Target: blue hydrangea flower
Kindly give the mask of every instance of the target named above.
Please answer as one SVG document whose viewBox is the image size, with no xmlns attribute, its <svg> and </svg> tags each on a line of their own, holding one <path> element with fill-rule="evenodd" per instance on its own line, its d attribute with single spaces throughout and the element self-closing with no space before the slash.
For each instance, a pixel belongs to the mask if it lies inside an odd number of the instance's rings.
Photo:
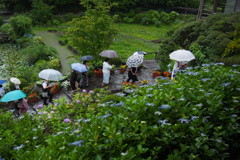
<svg viewBox="0 0 240 160">
<path fill-rule="evenodd" d="M 211 79 L 209 78 L 204 78 L 202 79 L 201 80 L 201 81 L 205 82 Z"/>
<path fill-rule="evenodd" d="M 185 123 L 188 124 L 189 122 L 189 120 L 184 118 L 181 118 L 177 120 L 181 123 Z"/>
<path fill-rule="evenodd" d="M 19 150 L 25 147 L 24 146 L 22 143 L 20 146 L 17 146 L 12 149 L 15 150 Z"/>
<path fill-rule="evenodd" d="M 223 83 L 220 85 L 225 87 L 231 84 L 232 83 Z"/>
<path fill-rule="evenodd" d="M 154 103 L 146 103 L 147 106 L 154 106 Z"/>
<path fill-rule="evenodd" d="M 69 146 L 75 145 L 80 147 L 81 146 L 83 145 L 81 144 L 85 142 L 82 140 L 78 141 L 76 141 L 69 144 Z"/>
<path fill-rule="evenodd" d="M 211 65 L 209 64 L 202 64 L 203 67 L 207 66 L 208 67 Z"/>
<path fill-rule="evenodd" d="M 167 104 L 164 104 L 159 107 L 157 108 L 160 109 L 167 109 L 171 107 L 171 106 Z"/>
<path fill-rule="evenodd" d="M 167 124 L 168 120 L 166 119 L 164 120 L 158 120 L 158 123 L 163 124 L 163 125 Z"/>
<path fill-rule="evenodd" d="M 191 119 L 192 121 L 199 118 L 199 116 L 192 116 Z"/>
<path fill-rule="evenodd" d="M 112 104 L 110 105 L 113 107 L 122 106 L 126 103 L 122 102 L 118 102 L 120 103 Z"/>
<path fill-rule="evenodd" d="M 152 97 L 154 95 L 152 94 L 147 94 L 147 97 Z"/>
<path fill-rule="evenodd" d="M 238 117 L 238 115 L 234 114 L 232 115 L 230 116 L 232 117 Z"/>
<path fill-rule="evenodd" d="M 113 114 L 105 114 L 107 115 L 99 116 L 99 118 L 106 118 L 112 115 Z"/>
<path fill-rule="evenodd" d="M 178 99 L 178 101 L 185 101 L 187 99 L 185 98 L 182 98 Z"/>
</svg>

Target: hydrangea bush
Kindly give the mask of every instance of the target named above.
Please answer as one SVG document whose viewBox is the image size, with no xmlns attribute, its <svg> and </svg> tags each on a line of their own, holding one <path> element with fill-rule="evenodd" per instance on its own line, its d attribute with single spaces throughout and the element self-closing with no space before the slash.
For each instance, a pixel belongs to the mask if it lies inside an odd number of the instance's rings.
<svg viewBox="0 0 240 160">
<path fill-rule="evenodd" d="M 38 107 L 38 115 L 25 115 L 18 119 L 14 119 L 11 112 L 2 113 L 0 120 L 0 157 L 6 159 L 100 159 L 167 159 L 171 160 L 180 159 L 229 159 L 233 156 L 232 154 L 239 150 L 240 142 L 238 136 L 240 132 L 239 117 L 240 84 L 239 65 L 229 68 L 225 67 L 221 64 L 203 64 L 205 65 L 189 69 L 182 73 L 178 73 L 175 80 L 171 81 L 167 78 L 158 77 L 156 85 L 144 85 L 143 87 L 137 88 L 127 94 L 117 94 L 108 101 L 102 101 L 109 93 L 103 89 L 99 89 L 89 92 L 83 91 L 75 96 L 70 104 L 66 99 L 56 100 L 54 105 L 47 107 Z M 115 96 L 125 96 L 119 101 L 114 101 Z"/>
</svg>

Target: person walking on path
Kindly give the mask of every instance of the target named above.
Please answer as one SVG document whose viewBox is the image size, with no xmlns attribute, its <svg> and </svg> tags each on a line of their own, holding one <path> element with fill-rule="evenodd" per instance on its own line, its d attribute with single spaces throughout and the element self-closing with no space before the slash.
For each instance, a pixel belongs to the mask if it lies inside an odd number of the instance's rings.
<svg viewBox="0 0 240 160">
<path fill-rule="evenodd" d="M 138 81 L 137 76 L 137 68 L 135 67 L 131 67 L 128 72 L 128 77 L 127 82 L 130 82 L 131 79 L 133 84 L 135 82 Z"/>
<path fill-rule="evenodd" d="M 73 94 L 77 91 L 77 87 L 75 86 L 79 86 L 75 83 L 77 83 L 77 78 L 78 76 L 77 71 L 73 70 L 72 70 L 70 78 L 70 85 L 72 90 L 72 94 Z"/>
<path fill-rule="evenodd" d="M 20 115 L 26 113 L 28 110 L 28 104 L 26 99 L 24 98 L 23 98 L 19 100 L 18 105 L 19 110 L 18 111 L 19 116 Z"/>
<path fill-rule="evenodd" d="M 84 88 L 89 86 L 88 83 L 88 76 L 87 72 L 83 72 L 85 73 L 81 73 L 80 86 L 80 88 Z M 87 61 L 84 61 L 83 63 L 85 66 L 88 72 L 89 67 L 88 66 Z"/>
<path fill-rule="evenodd" d="M 2 85 L 0 85 L 0 97 L 4 97 L 3 96 L 5 93 L 5 87 Z"/>
<path fill-rule="evenodd" d="M 49 103 L 54 103 L 52 101 L 53 95 L 50 91 L 51 87 L 48 83 L 47 79 L 46 81 L 45 79 L 42 84 L 42 90 L 43 94 L 42 97 L 43 95 L 44 105 L 48 105 L 47 100 L 49 96 Z"/>
<path fill-rule="evenodd" d="M 108 85 L 109 83 L 110 75 L 110 71 L 112 68 L 112 66 L 108 63 L 109 59 L 105 59 L 103 63 L 103 70 L 102 68 L 103 76 L 103 81 L 102 86 Z"/>
</svg>

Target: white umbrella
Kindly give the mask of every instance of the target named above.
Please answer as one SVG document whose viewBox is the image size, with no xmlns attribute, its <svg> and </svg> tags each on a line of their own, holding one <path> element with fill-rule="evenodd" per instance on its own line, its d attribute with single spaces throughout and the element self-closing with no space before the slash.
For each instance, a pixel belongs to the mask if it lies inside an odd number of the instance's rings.
<svg viewBox="0 0 240 160">
<path fill-rule="evenodd" d="M 173 52 L 169 55 L 170 59 L 175 60 L 181 62 L 188 62 L 194 59 L 195 59 L 195 57 L 191 52 L 187 50 L 181 49 L 182 50 L 177 50 Z M 176 61 L 172 71 L 171 79 L 173 79 L 174 70 L 176 69 L 176 64 L 177 66 Z"/>
<path fill-rule="evenodd" d="M 63 75 L 58 71 L 54 69 L 46 69 L 42 70 L 42 71 L 38 73 L 38 76 L 43 79 L 51 81 L 58 81 L 63 79 Z"/>
<path fill-rule="evenodd" d="M 131 56 L 130 56 L 127 61 L 126 64 L 129 68 L 133 67 L 137 67 L 141 64 L 143 63 L 144 55 L 142 54 L 136 54 Z"/>
<path fill-rule="evenodd" d="M 143 51 L 137 51 L 136 53 L 135 51 L 133 55 L 140 54 L 146 55 L 147 53 Z"/>
<path fill-rule="evenodd" d="M 194 59 L 195 59 L 195 57 L 191 52 L 187 50 L 181 49 L 182 50 L 177 50 L 173 52 L 169 55 L 170 59 L 178 61 L 182 62 L 180 61 L 186 61 L 188 62 Z"/>
<path fill-rule="evenodd" d="M 102 51 L 99 55 L 102 57 L 111 58 L 115 58 L 119 57 L 116 51 L 112 50 L 106 50 Z"/>
<path fill-rule="evenodd" d="M 20 85 L 21 83 L 21 82 L 18 78 L 13 77 L 9 79 L 11 80 L 10 81 L 15 84 Z"/>
</svg>

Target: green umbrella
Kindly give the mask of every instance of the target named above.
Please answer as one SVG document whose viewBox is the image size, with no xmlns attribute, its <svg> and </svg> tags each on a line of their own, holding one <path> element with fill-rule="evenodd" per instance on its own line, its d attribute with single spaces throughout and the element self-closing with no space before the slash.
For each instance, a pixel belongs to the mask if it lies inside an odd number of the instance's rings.
<svg viewBox="0 0 240 160">
<path fill-rule="evenodd" d="M 8 102 L 13 101 L 26 97 L 26 94 L 20 90 L 13 90 L 15 91 L 11 91 L 7 93 L 2 97 L 0 101 L 3 102 Z"/>
</svg>

